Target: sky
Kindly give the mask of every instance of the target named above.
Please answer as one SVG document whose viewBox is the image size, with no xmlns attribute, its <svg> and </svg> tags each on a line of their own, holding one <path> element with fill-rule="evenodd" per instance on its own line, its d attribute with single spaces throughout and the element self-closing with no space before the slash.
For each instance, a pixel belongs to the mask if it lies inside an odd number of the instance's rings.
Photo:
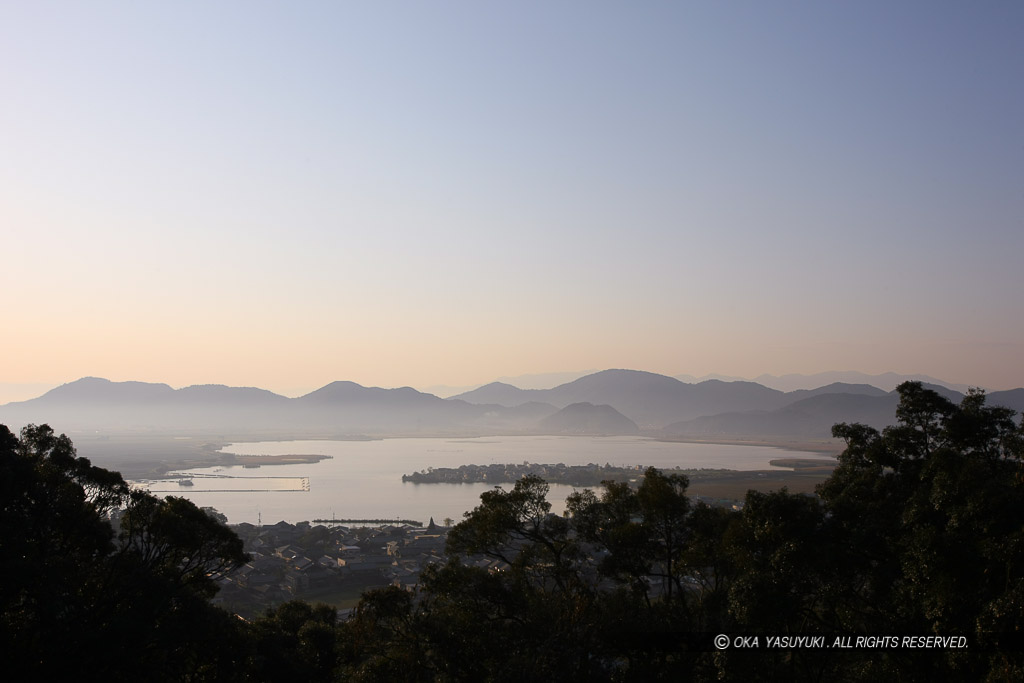
<svg viewBox="0 0 1024 683">
<path fill-rule="evenodd" d="M 0 3 L 0 311 L 0 402 L 30 398 L 45 388 L 87 376 L 169 383 L 258 386 L 294 397 L 339 379 L 383 387 L 482 384 L 502 376 L 607 368 L 741 376 L 845 370 L 918 373 L 997 390 L 1024 386 L 1024 123 L 1024 4 L 1017 2 L 524 2 L 37 2 Z"/>
</svg>

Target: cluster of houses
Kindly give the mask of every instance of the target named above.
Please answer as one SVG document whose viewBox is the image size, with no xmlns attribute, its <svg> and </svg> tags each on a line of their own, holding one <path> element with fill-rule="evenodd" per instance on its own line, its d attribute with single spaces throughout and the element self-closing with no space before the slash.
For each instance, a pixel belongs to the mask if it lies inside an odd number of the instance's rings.
<svg viewBox="0 0 1024 683">
<path fill-rule="evenodd" d="M 420 572 L 428 565 L 445 561 L 444 552 L 447 528 L 435 525 L 432 519 L 428 526 L 416 528 L 404 525 L 388 525 L 376 527 L 357 527 L 312 525 L 308 522 L 290 523 L 282 521 L 272 525 L 257 526 L 247 523 L 232 525 L 251 557 L 250 562 L 219 578 L 220 589 L 215 602 L 243 616 L 258 614 L 270 607 L 294 599 L 337 604 L 355 601 L 364 590 L 392 585 L 412 589 L 419 581 Z"/>
<path fill-rule="evenodd" d="M 279 522 L 272 525 L 237 524 L 232 526 L 251 558 L 247 563 L 218 579 L 220 589 L 214 601 L 225 608 L 244 617 L 259 615 L 271 607 L 296 599 L 333 604 L 342 607 L 355 605 L 363 591 L 392 585 L 413 591 L 419 582 L 420 573 L 431 564 L 445 562 L 445 547 L 448 527 L 437 526 L 432 519 L 426 527 L 417 527 L 401 524 L 368 527 Z M 501 562 L 477 556 L 467 561 L 492 571 L 500 571 L 506 568 Z M 729 506 L 729 502 L 697 498 L 702 502 Z"/>
</svg>

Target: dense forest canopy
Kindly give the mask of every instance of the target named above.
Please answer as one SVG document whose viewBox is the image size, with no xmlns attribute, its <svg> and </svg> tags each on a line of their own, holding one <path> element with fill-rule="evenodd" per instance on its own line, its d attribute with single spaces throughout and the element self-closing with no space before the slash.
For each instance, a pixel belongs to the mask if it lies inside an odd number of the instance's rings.
<svg viewBox="0 0 1024 683">
<path fill-rule="evenodd" d="M 612 482 L 572 495 L 565 515 L 552 514 L 542 479 L 526 476 L 509 489 L 490 490 L 448 537 L 448 562 L 425 569 L 416 593 L 393 587 L 366 593 L 352 618 L 340 621 L 333 607 L 295 602 L 284 604 L 249 623 L 211 605 L 217 575 L 247 560 L 237 537 L 219 521 L 180 497 L 163 500 L 130 489 L 119 475 L 93 466 L 47 426 L 27 426 L 18 438 L 0 425 L 0 570 L 0 634 L 16 677 L 65 675 L 158 680 L 609 680 L 1022 680 L 1024 671 L 1021 635 L 1024 628 L 1024 430 L 1010 409 L 987 406 L 983 392 L 971 392 L 957 405 L 914 382 L 899 387 L 898 425 L 880 431 L 860 424 L 839 424 L 833 432 L 848 444 L 834 473 L 815 496 L 750 492 L 739 512 L 691 502 L 686 476 L 649 469 L 637 487 Z M 967 647 L 767 648 L 766 636 L 843 636 L 962 636 Z M 759 649 L 713 648 L 715 633 L 759 636 Z"/>
</svg>

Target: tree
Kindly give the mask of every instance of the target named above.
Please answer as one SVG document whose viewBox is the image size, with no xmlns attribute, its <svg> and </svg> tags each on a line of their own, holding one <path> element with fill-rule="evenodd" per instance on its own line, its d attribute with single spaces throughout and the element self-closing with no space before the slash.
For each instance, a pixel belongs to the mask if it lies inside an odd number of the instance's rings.
<svg viewBox="0 0 1024 683">
<path fill-rule="evenodd" d="M 680 557 L 689 577 L 693 604 L 694 628 L 700 631 L 722 631 L 728 621 L 728 589 L 734 580 L 736 569 L 733 560 L 725 546 L 725 539 L 730 536 L 729 528 L 738 522 L 739 514 L 727 508 L 700 503 L 693 507 L 687 520 L 688 537 L 686 546 Z"/>
<path fill-rule="evenodd" d="M 646 470 L 643 480 L 635 491 L 625 482 L 603 481 L 604 490 L 600 499 L 590 491 L 576 492 L 567 499 L 567 507 L 575 529 L 581 537 L 607 551 L 600 564 L 602 573 L 620 582 L 627 583 L 639 594 L 648 595 L 648 577 L 661 579 L 661 592 L 669 602 L 682 594 L 686 566 L 682 559 L 687 544 L 690 504 L 686 492 L 689 482 L 687 476 L 680 474 L 665 475 L 653 466 Z"/>
<path fill-rule="evenodd" d="M 1008 632 L 1024 630 L 1018 599 L 1024 592 L 1024 471 L 1022 467 L 1024 427 L 1014 422 L 1012 410 L 986 406 L 984 392 L 971 390 L 958 406 L 913 381 L 899 385 L 898 425 L 879 431 L 860 425 L 837 424 L 832 433 L 848 442 L 833 476 L 818 490 L 828 509 L 837 548 L 845 548 L 839 563 L 850 587 L 840 625 L 849 630 L 901 630 L 905 632 L 971 634 L 984 643 L 989 629 Z M 986 665 L 980 657 L 958 658 L 955 653 L 943 658 L 904 659 L 901 664 L 917 668 L 924 675 L 951 668 L 969 677 L 982 676 Z M 1023 669 L 1020 657 L 999 663 L 999 674 L 1018 679 Z M 1017 610 L 1006 610 L 1016 602 Z"/>
<path fill-rule="evenodd" d="M 0 637 L 10 651 L 5 667 L 16 679 L 78 677 L 84 670 L 94 677 L 176 679 L 186 670 L 201 679 L 204 673 L 237 670 L 225 662 L 234 657 L 235 650 L 210 646 L 231 638 L 233 622 L 207 602 L 215 590 L 211 573 L 224 570 L 244 560 L 240 542 L 232 532 L 187 501 L 176 499 L 164 501 L 130 489 L 119 474 L 93 466 L 87 459 L 78 457 L 69 438 L 55 435 L 47 425 L 25 427 L 18 438 L 0 424 L 0 568 L 5 579 L 0 584 Z M 116 536 L 108 517 L 124 505 L 121 533 Z"/>
<path fill-rule="evenodd" d="M 742 511 L 726 532 L 724 551 L 730 556 L 734 576 L 729 589 L 729 610 L 735 621 L 749 629 L 777 634 L 815 632 L 823 627 L 823 602 L 827 594 L 823 589 L 823 576 L 828 576 L 830 550 L 824 510 L 819 501 L 811 496 L 790 494 L 784 489 L 769 493 L 748 491 Z"/>
<path fill-rule="evenodd" d="M 513 489 L 507 492 L 498 487 L 481 495 L 481 505 L 465 515 L 465 520 L 450 530 L 447 539 L 447 547 L 450 554 L 481 555 L 507 563 L 512 571 L 530 579 L 541 589 L 548 590 L 571 591 L 580 588 L 580 577 L 577 570 L 580 558 L 578 543 L 570 535 L 570 528 L 566 519 L 550 512 L 551 506 L 545 498 L 550 487 L 537 475 L 527 475 L 515 483 Z"/>
<path fill-rule="evenodd" d="M 600 500 L 592 490 L 576 491 L 567 498 L 567 512 L 579 537 L 591 544 L 598 550 L 598 570 L 602 575 L 628 587 L 637 596 L 641 596 L 649 603 L 649 583 L 648 578 L 653 560 L 653 553 L 649 533 L 640 523 L 640 505 L 635 490 L 626 482 L 604 481 Z"/>
<path fill-rule="evenodd" d="M 549 485 L 533 474 L 519 480 L 510 492 L 497 488 L 481 495 L 481 504 L 448 534 L 447 550 L 452 559 L 446 566 L 425 572 L 422 581 L 428 596 L 422 606 L 429 613 L 430 633 L 456 633 L 458 637 L 438 636 L 438 649 L 456 655 L 458 649 L 467 649 L 488 666 L 489 673 L 500 672 L 498 678 L 541 680 L 601 680 L 607 676 L 608 653 L 615 651 L 605 640 L 607 617 L 599 601 L 598 578 L 593 571 L 571 520 L 551 513 L 546 497 Z M 471 564 L 479 556 L 496 559 L 508 566 L 493 572 Z"/>
<path fill-rule="evenodd" d="M 226 526 L 184 498 L 170 497 L 160 500 L 145 492 L 133 491 L 125 514 L 120 518 L 119 553 L 122 559 L 128 559 L 148 572 L 164 576 L 176 585 L 193 591 L 207 598 L 212 597 L 216 591 L 214 580 L 247 560 L 241 539 Z"/>
<path fill-rule="evenodd" d="M 434 658 L 427 648 L 422 613 L 414 608 L 413 597 L 410 593 L 394 586 L 367 592 L 360 601 L 355 617 L 342 625 L 344 657 L 346 664 L 344 680 L 365 681 L 433 681 Z"/>
<path fill-rule="evenodd" d="M 293 680 L 329 682 L 333 680 L 337 669 L 342 662 L 337 630 L 337 610 L 333 607 L 322 604 L 314 606 L 302 601 L 291 601 L 268 611 L 265 615 L 253 621 L 251 632 L 252 643 L 251 668 L 253 679 L 264 681 L 280 681 Z"/>
<path fill-rule="evenodd" d="M 684 567 L 681 558 L 686 546 L 687 521 L 690 505 L 686 492 L 689 484 L 688 478 L 681 474 L 666 475 L 651 466 L 645 473 L 644 479 L 636 490 L 642 527 L 650 540 L 653 561 L 651 574 L 662 579 L 666 599 L 672 601 L 673 595 L 682 596 Z"/>
</svg>

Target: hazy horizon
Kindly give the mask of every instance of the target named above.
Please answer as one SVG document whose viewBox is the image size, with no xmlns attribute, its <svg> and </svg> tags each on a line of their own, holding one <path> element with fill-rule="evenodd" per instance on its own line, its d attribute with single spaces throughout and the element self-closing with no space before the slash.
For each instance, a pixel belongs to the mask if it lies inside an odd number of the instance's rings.
<svg viewBox="0 0 1024 683">
<path fill-rule="evenodd" d="M 1024 5 L 1017 3 L 694 3 L 640 6 L 598 2 L 527 6 L 457 2 L 378 5 L 314 2 L 293 6 L 259 2 L 144 4 L 114 1 L 99 3 L 8 3 L 0 8 L 0 79 L 7 105 L 0 110 L 0 214 L 6 256 L 0 279 L 6 333 L 0 337 L 0 403 L 30 398 L 77 378 L 262 387 L 292 397 L 341 379 L 369 386 L 474 387 L 499 379 L 588 368 L 629 368 L 674 375 L 755 377 L 840 370 L 924 375 L 999 390 L 1024 386 L 1024 267 L 1024 128 Z"/>
<path fill-rule="evenodd" d="M 550 389 L 601 370 L 590 370 L 579 372 L 530 373 L 515 377 L 501 377 L 469 385 L 458 387 L 443 385 L 411 387 L 419 391 L 446 398 L 470 391 L 494 382 L 510 384 L 521 389 Z M 793 378 L 812 378 L 820 374 L 868 374 L 857 371 L 827 371 L 822 373 L 777 375 L 766 373 L 756 377 L 727 376 L 720 373 L 712 373 L 698 377 L 681 373 L 657 373 L 689 383 L 702 382 L 708 380 L 755 382 L 786 392 L 799 388 L 815 388 L 840 380 L 824 379 L 820 382 L 794 382 Z M 0 405 L 38 398 L 54 388 L 96 375 L 86 375 L 56 384 L 24 383 L 0 383 Z M 274 388 L 250 383 L 228 386 L 250 387 L 267 390 L 289 398 L 295 398 L 305 395 L 336 381 L 352 381 L 338 378 L 292 392 L 280 391 Z M 951 382 L 944 377 L 932 377 L 937 383 L 956 387 L 981 386 L 977 384 Z M 173 389 L 214 384 L 209 382 L 198 382 L 178 385 L 154 380 L 155 384 L 168 384 Z M 363 386 L 389 389 L 410 386 L 406 384 L 387 386 L 370 383 Z M 895 383 L 890 381 L 873 384 L 886 391 L 891 391 Z M 132 379 L 104 379 L 114 382 L 151 381 Z M 904 375 L 900 373 L 886 372 L 872 375 L 881 378 L 886 375 Z M 906 373 L 905 376 L 928 377 L 922 373 Z M 998 391 L 1003 389 L 990 387 L 979 387 L 989 391 Z M 636 368 L 621 368 L 630 370 L 653 371 Z M 774 381 L 767 381 L 766 375 L 770 376 Z M 1011 390 L 1022 387 L 1005 387 Z"/>
</svg>

